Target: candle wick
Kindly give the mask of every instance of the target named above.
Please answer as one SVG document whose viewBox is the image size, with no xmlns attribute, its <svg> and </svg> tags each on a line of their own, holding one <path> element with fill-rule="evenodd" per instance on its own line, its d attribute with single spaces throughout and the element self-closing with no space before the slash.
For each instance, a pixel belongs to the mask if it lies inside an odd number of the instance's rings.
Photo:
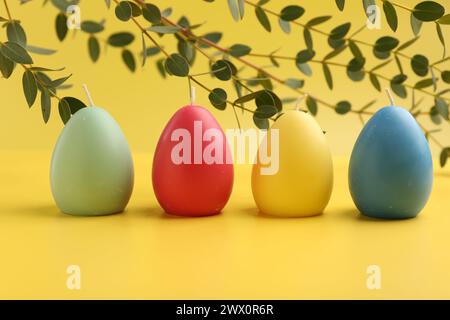
<svg viewBox="0 0 450 320">
<path fill-rule="evenodd" d="M 395 106 L 395 101 L 390 90 L 388 89 L 390 88 L 386 88 L 385 90 L 390 102 L 391 106 Z"/>
<path fill-rule="evenodd" d="M 89 104 L 90 107 L 93 107 L 94 105 L 94 103 L 91 95 L 86 84 L 83 84 L 83 88 L 87 97 Z"/>
<path fill-rule="evenodd" d="M 297 101 L 295 106 L 295 110 L 298 111 L 300 110 L 300 105 L 303 101 L 303 100 L 309 95 L 305 94 L 304 95 L 299 97 Z"/>
<path fill-rule="evenodd" d="M 190 95 L 190 101 L 191 105 L 194 105 L 196 100 L 196 88 L 193 86 L 191 86 Z"/>
</svg>

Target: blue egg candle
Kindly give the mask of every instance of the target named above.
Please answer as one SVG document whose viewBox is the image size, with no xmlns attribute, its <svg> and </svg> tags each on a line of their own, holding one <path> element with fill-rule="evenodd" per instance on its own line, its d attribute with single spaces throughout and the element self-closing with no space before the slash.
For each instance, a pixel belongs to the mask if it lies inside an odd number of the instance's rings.
<svg viewBox="0 0 450 320">
<path fill-rule="evenodd" d="M 375 218 L 388 219 L 400 219 L 416 217 L 426 204 L 431 192 L 433 180 L 433 166 L 430 148 L 422 130 L 410 113 L 403 108 L 395 106 L 392 96 L 388 90 L 391 101 L 391 106 L 385 107 L 376 112 L 364 127 L 357 140 L 352 153 L 349 168 L 349 184 L 351 195 L 357 207 L 363 215 Z"/>
</svg>

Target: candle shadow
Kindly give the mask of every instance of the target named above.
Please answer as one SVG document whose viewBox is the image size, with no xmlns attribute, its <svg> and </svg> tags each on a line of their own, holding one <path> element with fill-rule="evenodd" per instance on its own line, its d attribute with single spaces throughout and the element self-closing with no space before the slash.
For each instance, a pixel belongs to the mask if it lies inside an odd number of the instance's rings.
<svg viewBox="0 0 450 320">
<path fill-rule="evenodd" d="M 218 217 L 224 213 L 214 215 L 204 216 L 192 217 L 184 216 L 180 216 L 166 213 L 164 210 L 159 207 L 136 207 L 130 209 L 130 215 L 133 215 L 139 218 L 149 219 L 154 218 L 154 219 L 173 220 L 192 220 L 201 219 L 201 220 L 205 219 Z"/>
<path fill-rule="evenodd" d="M 364 223 L 400 223 L 406 221 L 411 221 L 418 218 L 392 219 L 382 219 L 369 217 L 362 214 L 361 213 L 358 209 L 354 208 L 348 208 L 340 210 L 339 210 L 333 214 L 338 217 Z"/>
<path fill-rule="evenodd" d="M 284 220 L 299 220 L 313 218 L 320 218 L 324 216 L 324 214 L 322 213 L 317 215 L 301 217 L 287 217 L 275 216 L 271 215 L 261 212 L 258 208 L 254 207 L 249 207 L 242 210 L 248 216 L 265 219 Z"/>
</svg>

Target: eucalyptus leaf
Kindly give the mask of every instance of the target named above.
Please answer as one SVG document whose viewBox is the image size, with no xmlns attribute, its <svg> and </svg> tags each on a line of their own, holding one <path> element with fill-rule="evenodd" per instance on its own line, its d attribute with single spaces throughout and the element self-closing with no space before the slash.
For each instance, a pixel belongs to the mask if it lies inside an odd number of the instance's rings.
<svg viewBox="0 0 450 320">
<path fill-rule="evenodd" d="M 50 117 L 51 109 L 51 99 L 50 92 L 47 90 L 43 90 L 41 93 L 41 110 L 44 122 L 47 123 Z"/>
<path fill-rule="evenodd" d="M 242 0 L 227 0 L 229 9 L 232 15 L 233 19 L 237 22 L 243 19 L 245 10 L 244 1 Z"/>
<path fill-rule="evenodd" d="M 14 42 L 6 42 L 2 44 L 0 42 L 0 51 L 4 56 L 17 63 L 26 64 L 33 64 L 33 61 L 31 57 L 23 47 L 18 44 Z"/>
<path fill-rule="evenodd" d="M 312 70 L 308 63 L 302 63 L 300 64 L 296 63 L 297 68 L 305 75 L 309 77 L 312 76 Z"/>
<path fill-rule="evenodd" d="M 305 49 L 307 50 L 302 50 L 299 52 L 298 53 L 296 57 L 296 64 L 303 64 L 309 61 L 315 56 L 315 52 L 311 50 Z"/>
<path fill-rule="evenodd" d="M 331 30 L 329 38 L 334 40 L 338 40 L 343 38 L 346 36 L 350 29 L 351 25 L 351 23 L 345 23 L 343 24 L 338 26 Z"/>
<path fill-rule="evenodd" d="M 103 24 L 93 21 L 89 21 L 83 21 L 80 26 L 81 30 L 87 33 L 93 34 L 102 32 L 104 29 L 104 28 Z"/>
<path fill-rule="evenodd" d="M 321 24 L 331 19 L 331 16 L 327 15 L 325 16 L 319 16 L 314 18 L 310 20 L 306 23 L 306 27 L 313 27 L 317 25 Z"/>
<path fill-rule="evenodd" d="M 399 40 L 393 37 L 388 36 L 384 36 L 380 38 L 375 42 L 374 50 L 378 51 L 379 52 L 387 52 L 392 50 L 396 48 L 399 44 Z"/>
<path fill-rule="evenodd" d="M 335 108 L 336 113 L 343 115 L 351 111 L 351 103 L 348 101 L 342 101 L 338 102 Z"/>
<path fill-rule="evenodd" d="M 269 129 L 270 125 L 268 119 L 263 119 L 259 118 L 255 115 L 253 115 L 253 119 L 254 123 L 258 128 L 262 130 L 266 130 Z"/>
<path fill-rule="evenodd" d="M 305 44 L 307 48 L 309 51 L 313 51 L 313 39 L 311 33 L 308 28 L 304 28 L 303 32 Z"/>
<path fill-rule="evenodd" d="M 306 99 L 306 105 L 309 112 L 314 116 L 316 116 L 318 112 L 318 107 L 316 99 L 308 95 Z"/>
<path fill-rule="evenodd" d="M 216 78 L 220 79 L 218 80 L 226 81 L 230 80 L 233 75 L 237 73 L 236 68 L 230 61 L 226 60 L 218 60 L 211 66 L 211 70 Z"/>
<path fill-rule="evenodd" d="M 184 77 L 188 76 L 189 72 L 189 66 L 188 62 L 182 55 L 178 54 L 171 54 L 165 61 L 165 68 L 168 73 L 174 76 L 180 77 Z"/>
<path fill-rule="evenodd" d="M 23 75 L 22 80 L 23 89 L 26 100 L 29 107 L 31 108 L 34 103 L 36 99 L 37 93 L 37 85 L 36 80 L 32 71 L 26 70 Z"/>
<path fill-rule="evenodd" d="M 423 1 L 415 6 L 413 10 L 413 14 L 415 18 L 421 21 L 427 22 L 430 21 L 434 21 L 440 18 L 444 15 L 445 11 L 444 7 L 438 3 L 434 1 Z"/>
<path fill-rule="evenodd" d="M 209 41 L 210 42 L 217 44 L 222 38 L 223 34 L 220 32 L 210 32 L 212 33 L 208 33 L 202 36 L 201 38 Z M 201 41 L 200 40 L 199 47 L 204 48 L 209 48 L 210 46 L 208 44 Z"/>
<path fill-rule="evenodd" d="M 65 38 L 68 32 L 67 22 L 67 18 L 65 14 L 63 13 L 59 13 L 56 18 L 55 25 L 56 32 L 58 37 L 59 41 L 63 41 Z"/>
<path fill-rule="evenodd" d="M 227 95 L 226 91 L 220 88 L 215 88 L 210 92 L 209 97 L 208 95 L 210 101 L 213 106 L 220 110 L 225 110 L 227 105 Z"/>
<path fill-rule="evenodd" d="M 291 25 L 289 21 L 286 21 L 280 18 L 278 21 L 279 23 L 279 25 L 283 32 L 287 34 L 290 34 L 291 30 Z"/>
<path fill-rule="evenodd" d="M 25 48 L 27 44 L 27 39 L 26 34 L 20 23 L 16 21 L 11 21 L 13 22 L 7 23 L 6 27 L 7 33 L 7 37 L 9 42 L 14 42 L 20 45 Z"/>
<path fill-rule="evenodd" d="M 70 112 L 72 115 L 76 113 L 78 111 L 82 109 L 87 107 L 82 101 L 76 98 L 72 97 L 65 97 L 61 99 L 61 101 L 65 101 L 68 104 Z"/>
<path fill-rule="evenodd" d="M 280 14 L 280 18 L 285 21 L 293 21 L 300 18 L 305 12 L 305 10 L 303 7 L 296 5 L 289 5 L 282 9 Z"/>
<path fill-rule="evenodd" d="M 423 77 L 427 75 L 428 74 L 429 66 L 429 62 L 428 58 L 422 55 L 418 54 L 412 57 L 411 61 L 411 65 L 412 69 L 417 76 Z"/>
<path fill-rule="evenodd" d="M 441 77 L 443 81 L 450 84 L 450 71 L 446 70 L 441 73 Z"/>
<path fill-rule="evenodd" d="M 379 81 L 377 76 L 375 74 L 371 73 L 370 72 L 369 77 L 371 83 L 377 91 L 381 92 L 381 85 Z"/>
<path fill-rule="evenodd" d="M 132 8 L 129 2 L 127 1 L 120 1 L 122 2 L 118 3 L 115 9 L 115 14 L 118 19 L 125 22 L 131 19 L 132 15 Z"/>
<path fill-rule="evenodd" d="M 436 98 L 435 101 L 435 105 L 436 109 L 438 112 L 445 120 L 449 120 L 449 108 L 445 100 L 441 98 Z"/>
<path fill-rule="evenodd" d="M 167 26 L 163 25 L 161 26 L 152 26 L 147 29 L 149 31 L 161 34 L 174 34 L 180 31 L 181 29 L 180 27 L 176 26 Z"/>
<path fill-rule="evenodd" d="M 241 57 L 247 55 L 251 52 L 251 48 L 249 46 L 242 44 L 235 44 L 228 49 L 229 54 L 232 56 L 237 57 Z"/>
<path fill-rule="evenodd" d="M 70 106 L 66 99 L 65 100 L 64 98 L 59 101 L 58 108 L 60 117 L 64 124 L 65 124 L 70 120 L 71 116 L 71 111 Z"/>
<path fill-rule="evenodd" d="M 304 80 L 297 79 L 291 78 L 287 79 L 286 79 L 284 83 L 289 87 L 293 89 L 299 89 L 303 87 L 304 85 Z"/>
<path fill-rule="evenodd" d="M 100 45 L 98 39 L 94 36 L 90 36 L 88 40 L 88 49 L 89 55 L 91 59 L 94 63 L 97 61 L 98 61 L 100 54 Z"/>
<path fill-rule="evenodd" d="M 108 41 L 107 39 L 108 44 L 114 47 L 122 47 L 126 46 L 130 44 L 134 41 L 135 38 L 133 34 L 128 32 L 119 32 L 113 34 L 109 36 Z"/>
<path fill-rule="evenodd" d="M 446 15 L 440 18 L 437 22 L 440 24 L 445 25 L 449 25 L 450 23 L 450 14 L 446 14 Z"/>
<path fill-rule="evenodd" d="M 259 22 L 263 27 L 266 31 L 271 32 L 271 30 L 272 30 L 270 21 L 267 15 L 263 9 L 259 6 L 258 6 L 256 7 L 255 8 L 255 14 Z"/>
<path fill-rule="evenodd" d="M 162 14 L 160 10 L 156 5 L 148 3 L 147 3 L 143 5 L 142 13 L 144 18 L 151 23 L 155 24 L 159 24 L 161 22 Z"/>
<path fill-rule="evenodd" d="M 3 77 L 7 79 L 8 78 L 10 77 L 13 72 L 15 67 L 15 63 L 3 55 L 0 50 L 0 71 Z"/>
<path fill-rule="evenodd" d="M 44 48 L 30 45 L 27 45 L 26 48 L 26 50 L 32 53 L 43 55 L 52 55 L 56 53 L 57 51 L 53 49 Z"/>
<path fill-rule="evenodd" d="M 335 0 L 337 6 L 340 11 L 343 11 L 345 6 L 345 0 Z"/>
<path fill-rule="evenodd" d="M 418 20 L 414 15 L 415 14 L 411 13 L 410 18 L 410 20 L 411 28 L 415 36 L 417 36 L 421 33 L 420 32 L 422 25 L 422 21 Z"/>
<path fill-rule="evenodd" d="M 398 19 L 397 14 L 395 8 L 392 4 L 392 3 L 386 0 L 387 1 L 383 1 L 383 11 L 384 9 L 385 16 L 390 27 L 394 32 L 396 32 L 398 27 Z"/>
<path fill-rule="evenodd" d="M 333 88 L 333 80 L 330 68 L 328 66 L 326 63 L 323 63 L 323 71 L 326 81 L 327 84 L 330 90 L 334 89 Z"/>
</svg>

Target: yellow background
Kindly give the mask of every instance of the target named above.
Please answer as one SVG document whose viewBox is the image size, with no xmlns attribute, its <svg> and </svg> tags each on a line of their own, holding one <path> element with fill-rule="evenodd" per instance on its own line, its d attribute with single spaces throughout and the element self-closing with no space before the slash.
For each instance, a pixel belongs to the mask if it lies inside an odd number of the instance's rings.
<svg viewBox="0 0 450 320">
<path fill-rule="evenodd" d="M 340 116 L 321 106 L 317 119 L 325 131 L 335 158 L 336 182 L 330 204 L 323 216 L 305 219 L 277 219 L 261 217 L 257 214 L 250 190 L 250 172 L 248 166 L 237 166 L 234 192 L 228 205 L 221 216 L 198 219 L 179 219 L 164 215 L 159 208 L 152 192 L 150 180 L 152 153 L 165 123 L 177 109 L 188 102 L 187 80 L 178 78 L 160 79 L 151 57 L 144 69 L 132 74 L 120 62 L 120 50 L 109 48 L 94 66 L 87 55 L 87 35 L 80 33 L 70 35 L 62 44 L 58 42 L 54 30 L 54 21 L 57 11 L 52 6 L 42 7 L 42 0 L 21 6 L 9 0 L 12 17 L 22 20 L 30 44 L 57 49 L 58 53 L 49 57 L 33 55 L 36 64 L 48 67 L 67 67 L 63 74 L 74 73 L 70 82 L 75 86 L 65 93 L 83 98 L 81 84 L 87 82 L 96 103 L 109 111 L 121 125 L 134 153 L 136 169 L 136 186 L 128 210 L 122 215 L 88 219 L 63 216 L 54 206 L 48 182 L 48 171 L 52 149 L 62 126 L 55 107 L 48 125 L 43 124 L 38 104 L 28 111 L 21 87 L 21 72 L 17 72 L 8 80 L 1 79 L 0 92 L 2 111 L 0 119 L 0 253 L 0 298 L 432 298 L 450 298 L 450 262 L 448 247 L 450 171 L 437 169 L 433 194 L 427 207 L 417 219 L 392 222 L 365 220 L 358 215 L 349 196 L 346 177 L 348 155 L 362 126 L 354 115 Z M 154 2 L 161 7 L 173 6 L 175 19 L 184 14 L 194 23 L 208 22 L 197 32 L 224 31 L 223 46 L 246 43 L 258 53 L 267 53 L 281 47 L 280 54 L 292 55 L 304 48 L 301 29 L 294 27 L 291 36 L 284 35 L 272 17 L 273 32 L 269 35 L 258 24 L 249 6 L 243 22 L 233 22 L 224 0 L 214 2 L 172 0 Z M 314 76 L 307 80 L 305 90 L 331 103 L 348 98 L 356 109 L 373 99 L 378 99 L 375 109 L 387 104 L 387 97 L 374 91 L 368 80 L 356 84 L 347 79 L 343 68 L 332 68 L 336 87 L 332 92 L 326 87 L 320 66 L 313 65 Z M 328 31 L 339 23 L 351 20 L 354 28 L 362 26 L 365 20 L 359 1 L 349 1 L 344 12 L 339 12 L 331 1 L 304 1 L 307 12 L 302 21 L 319 15 L 332 14 L 334 19 L 318 28 Z M 107 31 L 100 36 L 104 39 L 113 31 L 128 30 L 137 34 L 134 24 L 117 22 L 112 10 L 107 11 L 103 1 L 85 1 L 81 3 L 82 19 L 106 20 Z M 425 24 L 420 40 L 404 53 L 411 55 L 424 52 L 434 61 L 441 58 L 442 51 L 432 24 Z M 217 111 L 209 106 L 206 93 L 198 88 L 198 103 L 209 107 L 224 128 L 234 128 L 236 124 L 231 110 Z M 66 288 L 66 269 L 69 264 L 80 265 L 82 272 L 82 291 L 71 291 Z M 377 263 L 382 269 L 382 290 L 370 291 L 366 288 L 366 267 Z M 409 26 L 409 15 L 400 10 L 399 32 L 395 35 L 404 41 L 413 36 Z M 270 70 L 282 78 L 303 77 L 291 62 L 286 61 L 282 68 Z M 383 18 L 383 30 L 364 31 L 356 38 L 372 42 L 382 35 L 392 34 Z M 314 34 L 316 50 L 320 58 L 330 51 L 324 37 Z M 448 146 L 448 124 L 444 123 L 437 137 Z M 207 71 L 207 64 L 199 54 L 194 73 Z M 277 1 L 267 4 L 275 11 L 296 1 Z M 393 61 L 382 73 L 392 75 L 398 73 Z M 165 38 L 161 41 L 169 51 L 174 51 L 173 40 Z M 203 80 L 211 87 L 224 85 L 206 76 Z M 251 116 L 240 116 L 246 128 L 252 126 Z M 292 97 L 291 91 L 281 87 L 277 92 L 284 97 Z M 132 50 L 140 52 L 140 40 L 138 36 Z M 427 97 L 422 106 L 428 109 L 433 101 Z M 409 107 L 411 102 L 397 98 L 398 103 Z M 351 57 L 347 54 L 335 61 L 347 62 Z M 270 62 L 255 57 L 254 62 L 264 65 Z M 416 1 L 396 1 L 411 7 Z M 380 62 L 371 59 L 366 66 L 371 67 Z M 0 5 L 0 15 L 5 16 L 4 6 Z M 409 70 L 409 63 L 403 59 L 405 69 Z M 424 125 L 433 128 L 425 117 Z M 449 29 L 443 28 L 448 40 Z M 416 83 L 413 76 L 407 83 Z"/>
</svg>

